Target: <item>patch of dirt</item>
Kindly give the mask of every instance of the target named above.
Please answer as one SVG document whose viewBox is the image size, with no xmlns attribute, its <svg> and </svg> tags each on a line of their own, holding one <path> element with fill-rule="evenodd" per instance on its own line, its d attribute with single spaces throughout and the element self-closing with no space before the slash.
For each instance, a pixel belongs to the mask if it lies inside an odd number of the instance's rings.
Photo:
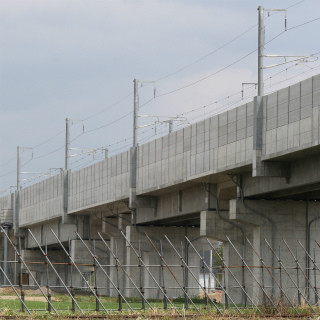
<svg viewBox="0 0 320 320">
<path fill-rule="evenodd" d="M 24 290 L 25 298 L 26 301 L 30 301 L 47 302 L 46 298 L 42 295 L 42 293 L 40 289 L 33 290 L 31 289 L 27 289 L 29 290 Z M 0 288 L 0 300 L 14 300 L 18 299 L 14 291 L 11 287 L 6 287 L 4 288 Z M 41 287 L 42 291 L 46 294 L 47 292 L 47 288 L 45 287 Z M 58 301 L 60 300 L 56 297 L 51 297 L 52 301 Z M 21 294 L 20 288 L 15 288 L 20 296 L 20 292 Z"/>
<path fill-rule="evenodd" d="M 222 291 L 214 291 L 216 292 L 211 292 L 208 294 L 211 299 L 216 301 L 218 303 L 222 303 L 223 295 Z M 201 298 L 204 298 L 205 296 L 203 292 L 200 295 Z"/>
<path fill-rule="evenodd" d="M 25 299 L 25 301 L 32 301 L 43 302 L 47 302 L 46 298 L 44 296 L 40 297 L 30 296 L 26 296 Z M 0 300 L 18 300 L 18 298 L 17 296 L 13 296 L 9 295 L 11 296 L 0 296 Z M 54 301 L 58 301 L 60 300 L 52 296 L 51 300 Z"/>
<path fill-rule="evenodd" d="M 215 292 L 209 293 L 209 295 L 211 299 L 215 299 L 218 303 L 222 303 L 223 296 L 222 291 L 219 291 Z"/>
<path fill-rule="evenodd" d="M 25 295 L 42 295 L 41 290 L 39 289 L 27 289 L 29 290 L 24 290 Z M 4 288 L 0 288 L 0 294 L 15 294 L 14 290 L 10 287 L 6 287 Z M 41 287 L 42 291 L 46 294 L 47 292 L 47 288 L 45 287 Z M 20 288 L 18 287 L 16 287 L 17 292 L 20 293 Z"/>
<path fill-rule="evenodd" d="M 42 287 L 41 286 L 42 292 L 41 291 L 40 289 L 36 289 L 34 290 L 32 289 L 24 290 L 25 295 L 42 295 L 42 294 L 43 291 L 46 295 L 47 291 L 47 288 L 46 287 Z"/>
<path fill-rule="evenodd" d="M 14 294 L 14 292 L 12 288 L 10 287 L 3 287 L 5 288 L 0 288 L 0 294 Z"/>
</svg>

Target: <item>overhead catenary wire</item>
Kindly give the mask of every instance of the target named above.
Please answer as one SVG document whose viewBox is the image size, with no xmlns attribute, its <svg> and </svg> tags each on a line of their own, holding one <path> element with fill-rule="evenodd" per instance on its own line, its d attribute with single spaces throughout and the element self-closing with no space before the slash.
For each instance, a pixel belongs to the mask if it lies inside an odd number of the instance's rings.
<svg viewBox="0 0 320 320">
<path fill-rule="evenodd" d="M 77 167 L 78 166 L 74 166 L 75 164 L 80 162 L 84 160 L 88 161 L 87 160 L 87 158 L 91 157 L 89 156 L 91 155 L 87 154 L 85 155 L 79 159 L 76 160 L 70 163 L 70 167 L 73 169 Z"/>
<path fill-rule="evenodd" d="M 0 164 L 0 167 L 2 167 L 6 166 L 16 159 L 16 155 L 15 157 L 13 157 L 8 160 L 7 160 L 4 162 Z"/>
<path fill-rule="evenodd" d="M 83 132 L 83 134 L 87 134 L 101 129 L 109 126 L 125 118 L 133 113 L 133 111 L 130 111 L 114 120 L 111 121 L 105 124 L 100 126 L 93 129 L 88 130 Z M 73 139 L 73 141 L 75 140 L 77 139 Z"/>
<path fill-rule="evenodd" d="M 13 170 L 12 170 L 1 175 L 0 174 L 0 178 L 5 177 L 11 174 L 16 172 L 16 169 L 15 169 Z"/>
<path fill-rule="evenodd" d="M 62 130 L 60 131 L 53 136 L 38 144 L 32 147 L 32 149 L 34 149 L 38 148 L 43 145 L 44 145 L 50 141 L 51 141 L 55 138 L 65 132 L 63 131 L 65 130 Z"/>
<path fill-rule="evenodd" d="M 130 93 L 124 96 L 115 102 L 103 109 L 85 118 L 84 117 L 84 121 L 86 121 L 95 117 L 107 111 L 116 106 L 120 103 L 127 99 L 129 97 L 133 95 L 133 92 L 130 92 Z"/>
<path fill-rule="evenodd" d="M 3 177 L 10 175 L 8 174 L 16 173 L 17 170 L 15 169 L 13 170 L 12 170 L 8 172 L 1 175 L 0 174 L 0 178 Z M 30 159 L 25 162 L 21 164 L 21 167 L 24 167 L 25 166 L 33 160 L 33 158 Z"/>
<path fill-rule="evenodd" d="M 73 169 L 77 169 L 88 166 L 88 165 L 92 165 L 97 162 L 99 162 L 105 159 L 104 158 L 102 155 L 99 159 L 98 156 L 96 159 L 92 159 L 88 160 L 87 161 L 83 163 L 79 163 L 78 165 L 74 166 L 73 165 Z M 86 156 L 89 157 L 89 156 L 90 155 Z M 83 160 L 85 159 L 80 159 Z"/>
<path fill-rule="evenodd" d="M 243 60 L 249 56 L 257 51 L 257 49 L 254 49 L 240 58 L 236 60 L 224 67 L 208 75 L 190 83 L 173 90 L 157 95 L 156 98 L 165 96 L 185 89 L 195 85 L 216 75 L 226 70 L 232 66 Z"/>
<path fill-rule="evenodd" d="M 287 32 L 303 26 L 316 21 L 320 20 L 320 17 L 316 17 L 318 18 L 315 18 L 311 20 L 305 22 L 298 25 L 292 26 L 294 27 L 287 28 L 272 38 L 265 42 L 265 46 L 266 45 L 270 43 L 281 36 Z"/>
<path fill-rule="evenodd" d="M 245 30 L 235 37 L 223 44 L 217 48 L 208 53 L 192 62 L 187 65 L 184 66 L 156 80 L 156 82 L 159 82 L 185 70 L 190 67 L 204 60 L 210 56 L 216 53 L 226 47 L 230 44 L 239 39 L 250 31 L 254 29 L 257 25 L 258 24 L 254 24 L 254 25 Z"/>
<path fill-rule="evenodd" d="M 293 7 L 294 7 L 304 2 L 305 2 L 305 0 L 301 0 L 291 5 L 286 8 L 287 10 L 292 8 Z"/>
<path fill-rule="evenodd" d="M 289 28 L 287 28 L 287 31 L 289 31 L 303 26 L 316 21 L 320 20 L 320 17 L 315 17 L 317 18 L 314 18 L 310 20 L 305 22 Z"/>
<path fill-rule="evenodd" d="M 320 64 L 318 65 L 313 68 L 309 70 L 307 70 L 297 75 L 293 75 L 293 76 L 289 78 L 278 82 L 272 85 L 273 86 L 274 86 L 278 85 L 284 82 L 288 82 L 288 81 L 293 79 L 297 77 L 303 75 L 301 74 L 306 74 L 311 72 L 320 67 Z M 267 92 L 267 94 L 269 94 L 275 91 L 276 90 Z"/>
<path fill-rule="evenodd" d="M 64 132 L 64 130 L 63 130 L 61 131 L 60 131 L 54 135 L 47 139 L 32 147 L 31 149 L 35 149 L 47 143 L 55 138 Z M 1 166 L 5 166 L 12 163 L 12 161 L 16 160 L 16 156 L 13 157 L 1 164 L 0 165 Z"/>
<path fill-rule="evenodd" d="M 61 146 L 51 151 L 41 155 L 37 156 L 34 157 L 35 160 L 38 159 L 44 158 L 61 150 L 65 148 L 64 144 L 63 146 Z"/>
<path fill-rule="evenodd" d="M 60 131 L 53 136 L 36 145 L 31 148 L 31 149 L 35 149 L 43 145 L 52 140 L 64 132 L 63 130 L 61 131 Z M 4 166 L 8 164 L 11 164 L 12 161 L 16 160 L 16 156 L 15 156 L 11 158 L 5 162 L 1 164 L 0 165 L 0 166 Z"/>
</svg>

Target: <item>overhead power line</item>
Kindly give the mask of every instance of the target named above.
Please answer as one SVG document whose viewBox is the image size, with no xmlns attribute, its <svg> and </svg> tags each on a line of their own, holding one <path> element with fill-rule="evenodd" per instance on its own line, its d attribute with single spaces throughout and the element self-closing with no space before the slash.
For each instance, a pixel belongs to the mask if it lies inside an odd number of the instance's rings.
<svg viewBox="0 0 320 320">
<path fill-rule="evenodd" d="M 34 157 L 33 159 L 38 159 L 46 157 L 61 150 L 65 148 L 64 144 L 63 146 L 61 146 L 55 149 L 54 150 L 44 154 Z"/>
<path fill-rule="evenodd" d="M 85 130 L 83 134 L 87 134 L 101 129 L 111 125 L 125 118 L 134 112 L 132 111 L 131 111 L 127 113 L 114 120 L 111 121 L 105 124 L 90 130 L 86 131 Z M 74 138 L 73 140 L 75 140 Z"/>
<path fill-rule="evenodd" d="M 215 49 L 203 56 L 199 58 L 185 66 L 178 69 L 162 77 L 155 81 L 157 82 L 161 81 L 170 77 L 194 65 L 202 61 L 212 55 L 216 53 L 232 43 L 239 39 L 257 26 L 257 24 L 254 24 L 254 25 L 244 31 L 229 41 L 225 43 L 219 47 Z"/>
<path fill-rule="evenodd" d="M 16 157 L 14 157 L 0 164 L 1 167 L 3 167 L 9 164 L 11 164 L 12 161 L 16 160 Z"/>
<path fill-rule="evenodd" d="M 124 96 L 115 102 L 103 109 L 85 118 L 84 117 L 84 121 L 88 120 L 101 114 L 109 110 L 117 105 L 128 98 L 129 97 L 133 95 L 133 92 L 130 92 L 130 93 Z"/>
<path fill-rule="evenodd" d="M 64 133 L 64 130 L 62 130 L 60 131 L 53 136 L 38 144 L 32 147 L 32 149 L 35 149 L 47 143 L 63 133 Z"/>
<path fill-rule="evenodd" d="M 286 8 L 287 10 L 292 8 L 293 7 L 294 7 L 306 1 L 304 0 L 300 0 L 302 1 L 299 1 L 291 5 Z"/>
<path fill-rule="evenodd" d="M 311 23 L 316 21 L 320 20 L 320 17 L 316 17 L 318 18 L 315 18 L 300 24 L 289 28 L 286 30 L 288 31 L 298 28 Z"/>
<path fill-rule="evenodd" d="M 183 86 L 173 90 L 167 92 L 156 96 L 156 97 L 160 97 L 168 95 L 182 90 L 190 87 L 201 82 L 218 74 L 224 71 L 230 67 L 243 60 L 258 50 L 256 48 L 245 55 L 229 64 L 226 66 L 210 74 L 195 81 Z"/>
</svg>

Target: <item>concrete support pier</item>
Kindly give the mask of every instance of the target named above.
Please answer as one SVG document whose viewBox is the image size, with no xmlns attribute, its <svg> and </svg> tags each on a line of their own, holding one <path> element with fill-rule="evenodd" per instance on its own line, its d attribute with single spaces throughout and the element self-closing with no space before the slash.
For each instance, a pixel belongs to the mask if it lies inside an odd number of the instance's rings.
<svg viewBox="0 0 320 320">
<path fill-rule="evenodd" d="M 313 291 L 313 287 L 319 287 L 319 281 L 309 269 L 315 268 L 310 264 L 312 259 L 318 260 L 320 256 L 319 248 L 315 240 L 320 241 L 320 236 L 318 232 L 320 220 L 318 220 L 320 209 L 320 203 L 313 201 L 248 200 L 235 199 L 230 201 L 230 210 L 221 212 L 213 211 L 201 211 L 201 235 L 223 241 L 225 263 L 240 282 L 241 286 L 225 268 L 225 274 L 224 283 L 230 294 L 237 303 L 244 303 L 269 304 L 273 301 L 283 300 L 283 304 L 300 303 L 304 298 L 309 298 L 310 302 L 314 303 L 318 300 L 317 293 Z M 252 297 L 252 301 L 244 294 L 244 290 Z"/>
<path fill-rule="evenodd" d="M 128 226 L 126 232 L 127 238 L 131 245 L 127 241 L 127 263 L 131 265 L 139 265 L 139 260 L 134 251 L 140 253 L 146 267 L 141 267 L 140 274 L 138 268 L 133 268 L 129 270 L 134 279 L 140 279 L 138 284 L 142 287 L 152 287 L 152 290 L 146 290 L 146 298 L 160 298 L 164 295 L 158 285 L 164 288 L 168 296 L 175 298 L 183 296 L 183 287 L 189 296 L 199 296 L 199 286 L 197 282 L 199 278 L 200 268 L 200 258 L 188 247 L 185 236 L 191 239 L 199 238 L 199 228 L 169 227 L 154 227 L 150 226 L 138 227 Z M 190 271 L 186 270 L 180 258 L 165 237 L 166 235 L 180 255 L 187 261 L 190 268 L 195 277 L 192 276 Z M 202 243 L 198 241 L 194 244 L 199 250 L 203 248 Z M 133 290 L 127 291 L 127 296 L 136 296 Z M 152 243 L 145 237 L 146 232 Z M 127 287 L 129 283 L 127 279 Z"/>
</svg>

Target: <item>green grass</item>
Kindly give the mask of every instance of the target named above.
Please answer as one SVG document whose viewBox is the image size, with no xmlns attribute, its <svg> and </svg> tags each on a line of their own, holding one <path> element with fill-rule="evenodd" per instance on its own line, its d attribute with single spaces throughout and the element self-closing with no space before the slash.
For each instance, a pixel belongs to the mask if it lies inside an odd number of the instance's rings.
<svg viewBox="0 0 320 320">
<path fill-rule="evenodd" d="M 203 299 L 194 297 L 193 301 L 203 314 L 200 318 L 190 301 L 189 308 L 185 313 L 191 316 L 197 317 L 198 320 L 211 319 L 215 317 L 219 319 L 227 319 L 223 316 L 233 315 L 239 318 L 259 319 L 264 317 L 259 315 L 258 310 L 241 308 L 244 316 L 240 316 L 234 307 L 227 310 L 224 310 L 224 306 L 220 304 L 219 307 L 224 312 L 222 316 L 218 316 L 217 312 L 214 306 L 210 304 L 206 306 Z M 19 318 L 21 315 L 21 302 L 14 294 L 2 294 L 0 297 L 0 319 L 2 315 L 12 315 Z M 72 300 L 69 295 L 59 294 L 53 294 L 52 299 L 52 304 L 61 316 L 66 318 L 71 315 L 80 315 L 80 312 L 76 306 L 76 313 L 72 313 Z M 75 298 L 85 315 L 89 317 L 95 314 L 102 315 L 106 313 L 100 305 L 100 312 L 95 312 L 96 304 L 96 300 L 94 296 L 84 295 L 76 295 Z M 50 315 L 47 311 L 48 303 L 39 301 L 29 301 L 26 299 L 25 304 L 32 313 L 32 318 L 51 319 L 55 318 L 53 311 Z M 148 300 L 151 305 L 155 308 L 155 311 L 150 310 L 142 311 L 136 311 L 140 319 L 148 319 L 148 315 L 153 314 L 161 315 L 169 319 L 174 312 L 168 302 L 168 310 L 163 310 L 163 301 L 157 300 Z M 119 306 L 117 297 L 99 297 L 102 303 L 107 310 L 114 310 L 119 316 L 131 313 L 124 301 L 122 303 L 123 310 L 122 313 L 117 312 Z M 313 315 L 308 307 L 297 307 L 298 313 L 306 315 L 306 318 L 302 317 L 301 319 L 312 319 L 316 316 L 320 316 L 320 309 L 315 307 L 317 313 Z M 133 309 L 141 309 L 141 299 L 135 298 L 127 298 L 128 301 Z M 297 313 L 293 308 L 283 307 L 281 313 L 285 315 L 297 315 Z M 179 309 L 184 308 L 185 300 L 182 298 L 173 300 L 174 305 Z M 272 315 L 277 315 L 274 309 L 260 307 L 264 315 L 270 315 L 272 320 Z M 26 297 L 40 298 L 43 295 L 27 295 Z M 5 295 L 15 297 L 15 300 L 5 299 Z M 43 310 L 37 312 L 32 310 Z M 181 309 L 179 313 L 184 313 Z M 148 309 L 147 304 L 145 309 Z"/>
<path fill-rule="evenodd" d="M 70 313 L 72 310 L 72 300 L 70 296 L 61 294 L 53 294 L 51 303 L 56 310 L 66 310 Z M 80 295 L 76 295 L 75 300 L 83 311 L 94 311 L 96 308 L 96 299 L 94 296 Z M 0 310 L 21 311 L 21 301 L 15 295 L 11 294 L 9 295 L 15 298 L 14 300 L 4 299 L 0 297 Z M 28 297 L 32 297 L 36 299 L 44 296 L 40 295 L 28 295 L 26 297 L 25 304 L 29 310 L 47 310 L 48 306 L 48 302 L 34 301 L 28 301 Z M 118 310 L 119 306 L 118 297 L 99 297 L 99 298 L 106 310 Z M 142 304 L 141 299 L 135 298 L 126 298 L 132 309 L 142 309 Z M 148 299 L 148 301 L 155 309 L 163 309 L 164 304 L 162 300 L 154 300 Z M 181 298 L 173 301 L 176 308 L 183 308 L 185 301 Z M 195 299 L 194 301 L 198 308 L 205 308 L 204 299 Z M 129 311 L 128 305 L 122 299 L 122 310 Z M 189 309 L 195 309 L 189 301 Z M 169 301 L 167 304 L 169 310 L 171 307 Z M 100 311 L 104 311 L 102 306 L 100 304 Z M 146 309 L 150 309 L 146 303 L 145 305 Z M 77 305 L 75 307 L 77 312 L 78 310 Z M 211 304 L 209 308 L 214 308 Z M 7 293 L 5 296 L 9 296 Z"/>
</svg>

